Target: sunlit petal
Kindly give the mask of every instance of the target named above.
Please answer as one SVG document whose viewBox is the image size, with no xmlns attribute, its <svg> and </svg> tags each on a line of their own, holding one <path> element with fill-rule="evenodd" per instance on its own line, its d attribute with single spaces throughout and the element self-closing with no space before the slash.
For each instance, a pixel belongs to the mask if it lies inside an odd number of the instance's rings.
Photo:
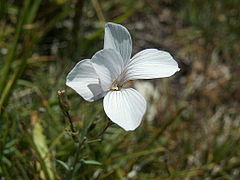
<svg viewBox="0 0 240 180">
<path fill-rule="evenodd" d="M 104 49 L 110 49 L 108 48 L 114 49 L 120 53 L 123 59 L 125 64 L 128 62 L 131 56 L 132 48 L 132 42 L 131 37 L 127 29 L 123 26 L 119 24 L 111 23 L 107 23 L 105 26 L 104 46 Z"/>
<path fill-rule="evenodd" d="M 127 69 L 125 75 L 125 81 L 137 79 L 148 79 L 159 78 L 168 77 L 172 75 L 176 72 L 180 70 L 177 63 L 173 58 L 168 52 L 162 51 L 155 49 L 148 49 L 141 51 L 132 57 L 129 64 L 128 63 Z"/>
<path fill-rule="evenodd" d="M 146 102 L 144 98 L 140 93 L 135 90 L 131 88 L 127 88 L 129 89 L 122 89 L 119 91 L 112 91 L 108 92 L 106 96 L 104 98 L 104 109 L 107 115 L 111 120 L 112 121 L 127 131 L 136 129 L 140 124 L 142 120 L 142 118 L 146 110 Z"/>
</svg>

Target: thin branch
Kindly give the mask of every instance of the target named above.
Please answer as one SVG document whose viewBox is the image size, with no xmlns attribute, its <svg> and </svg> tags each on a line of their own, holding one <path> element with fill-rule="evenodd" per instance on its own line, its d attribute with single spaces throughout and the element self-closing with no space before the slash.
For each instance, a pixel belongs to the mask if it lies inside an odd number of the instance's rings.
<svg viewBox="0 0 240 180">
<path fill-rule="evenodd" d="M 69 123 L 70 126 L 71 136 L 74 141 L 75 142 L 79 142 L 78 138 L 76 137 L 77 131 L 75 130 L 71 116 L 69 112 L 69 105 L 67 99 L 67 97 L 65 95 L 65 91 L 63 90 L 58 90 L 57 92 L 59 101 L 59 105 L 63 113 L 67 119 Z"/>
</svg>

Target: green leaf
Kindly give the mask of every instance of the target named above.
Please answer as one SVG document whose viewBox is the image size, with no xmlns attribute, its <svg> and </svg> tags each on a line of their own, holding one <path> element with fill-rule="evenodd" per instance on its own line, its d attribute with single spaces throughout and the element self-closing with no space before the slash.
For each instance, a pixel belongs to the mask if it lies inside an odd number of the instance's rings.
<svg viewBox="0 0 240 180">
<path fill-rule="evenodd" d="M 36 145 L 37 148 L 40 154 L 44 161 L 45 165 L 47 168 L 48 173 L 50 177 L 50 179 L 54 179 L 54 174 L 53 170 L 52 166 L 53 167 L 50 157 L 48 155 L 49 150 L 47 144 L 45 135 L 43 133 L 43 129 L 40 123 L 38 122 L 36 122 L 35 126 L 34 124 L 33 135 L 33 140 Z"/>
<path fill-rule="evenodd" d="M 60 160 L 56 160 L 57 164 L 58 163 L 65 168 L 65 169 L 69 171 L 70 169 L 68 165 L 64 162 Z"/>
<path fill-rule="evenodd" d="M 92 165 L 103 165 L 99 162 L 94 160 L 81 160 L 82 163 Z"/>
<path fill-rule="evenodd" d="M 11 167 L 12 163 L 11 162 L 7 157 L 3 156 L 0 158 L 0 161 L 6 164 L 10 167 Z"/>
</svg>

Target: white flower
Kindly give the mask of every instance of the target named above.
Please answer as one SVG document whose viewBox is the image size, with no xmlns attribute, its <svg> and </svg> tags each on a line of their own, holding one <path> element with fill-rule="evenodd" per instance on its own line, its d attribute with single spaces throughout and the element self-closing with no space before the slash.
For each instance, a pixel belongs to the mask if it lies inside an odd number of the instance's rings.
<svg viewBox="0 0 240 180">
<path fill-rule="evenodd" d="M 177 63 L 168 52 L 162 51 L 155 49 L 146 49 L 138 53 L 131 58 L 132 48 L 132 43 L 130 35 L 127 29 L 121 25 L 113 23 L 108 23 L 105 25 L 104 48 L 93 55 L 92 59 L 86 59 L 78 62 L 68 75 L 66 85 L 73 89 L 86 100 L 91 102 L 104 97 L 103 103 L 105 111 L 110 120 L 117 124 L 125 130 L 134 130 L 140 125 L 142 118 L 146 110 L 146 102 L 143 96 L 134 89 L 130 88 L 124 88 L 124 84 L 129 80 L 142 79 L 148 79 L 168 77 L 180 70 Z"/>
</svg>

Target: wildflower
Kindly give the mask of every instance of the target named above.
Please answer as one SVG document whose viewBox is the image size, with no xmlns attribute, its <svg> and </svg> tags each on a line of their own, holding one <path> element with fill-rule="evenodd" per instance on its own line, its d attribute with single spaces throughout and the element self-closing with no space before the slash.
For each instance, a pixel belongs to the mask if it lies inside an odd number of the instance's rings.
<svg viewBox="0 0 240 180">
<path fill-rule="evenodd" d="M 113 23 L 107 23 L 105 26 L 104 49 L 99 51 L 90 59 L 86 59 L 78 62 L 68 75 L 66 85 L 73 89 L 86 100 L 91 102 L 104 97 L 103 104 L 104 110 L 111 121 L 112 121 L 127 131 L 136 129 L 140 124 L 143 116 L 146 110 L 146 102 L 143 96 L 133 88 L 125 88 L 124 86 L 128 81 L 138 79 L 148 79 L 169 77 L 179 70 L 177 62 L 173 58 L 168 52 L 162 51 L 155 49 L 146 49 L 138 53 L 131 58 L 132 48 L 132 44 L 131 37 L 127 29 L 121 25 Z"/>
</svg>

